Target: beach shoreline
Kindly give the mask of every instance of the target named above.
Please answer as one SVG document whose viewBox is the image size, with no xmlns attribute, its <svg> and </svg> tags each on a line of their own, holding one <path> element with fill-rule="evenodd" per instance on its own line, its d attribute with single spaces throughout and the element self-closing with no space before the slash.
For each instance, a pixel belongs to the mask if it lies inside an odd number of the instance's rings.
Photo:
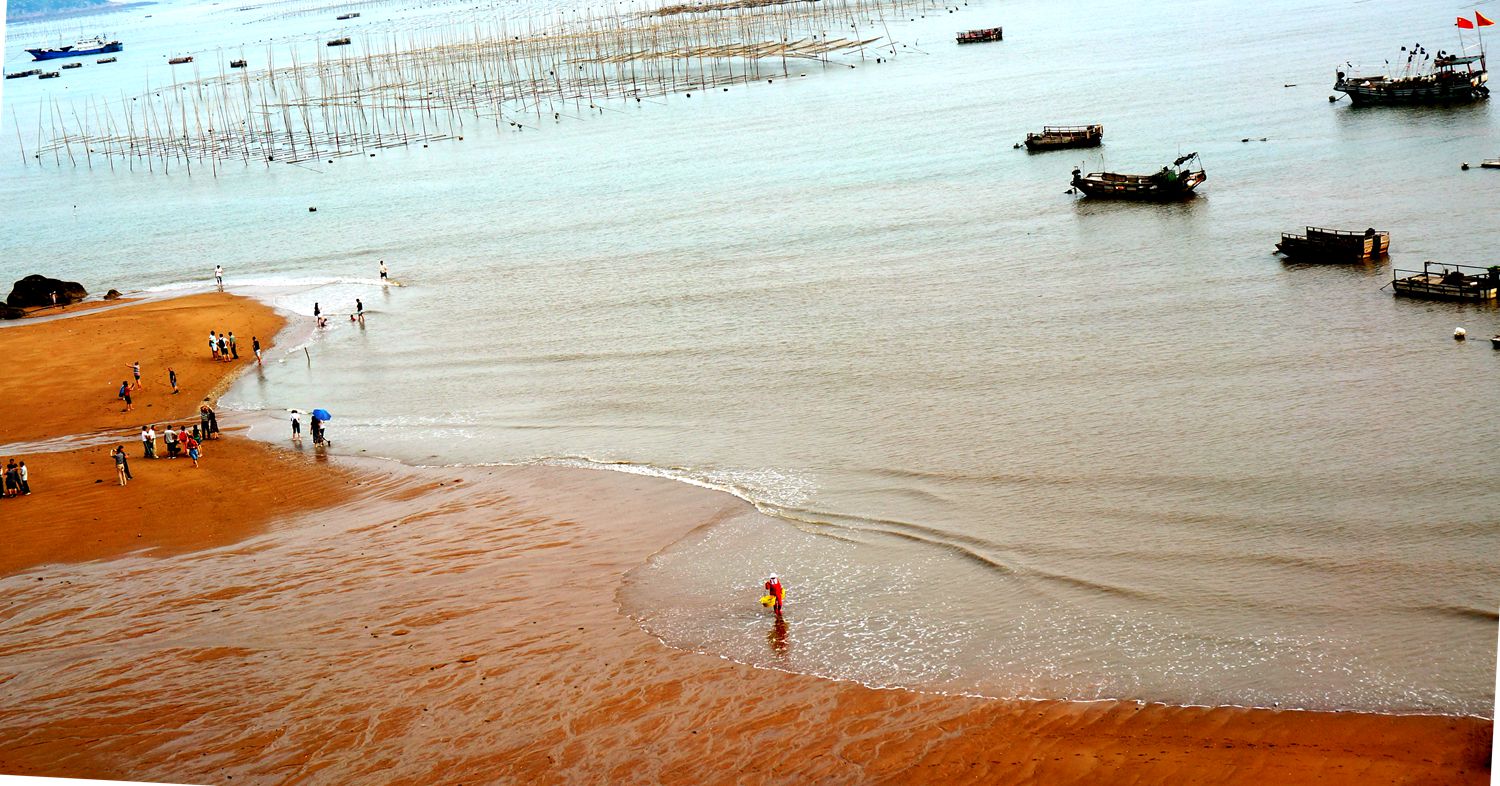
<svg viewBox="0 0 1500 786">
<path fill-rule="evenodd" d="M 546 782 L 1007 782 L 1480 783 L 1487 779 L 1492 722 L 1484 718 L 1087 702 L 982 699 L 885 689 L 745 665 L 665 646 L 622 611 L 619 594 L 628 573 L 682 538 L 728 520 L 762 515 L 743 499 L 663 478 L 562 467 L 421 467 L 284 450 L 231 434 L 210 443 L 197 474 L 178 461 L 134 461 L 140 478 L 121 490 L 99 447 L 41 456 L 66 458 L 36 476 L 33 496 L 0 502 L 8 527 L 30 539 L 0 570 L 0 773 L 211 782 L 468 782 L 526 778 Z M 32 439 L 127 426 L 68 397 L 89 382 L 46 367 L 4 396 L 22 407 L 51 401 L 62 413 L 41 412 Z M 167 318 L 240 327 L 221 310 L 234 305 L 246 321 L 267 319 L 231 296 L 213 294 L 159 301 L 77 318 L 108 321 L 111 333 L 128 335 Z M 205 368 L 195 375 L 191 402 L 223 388 L 244 363 Z M 71 318 L 13 329 L 46 331 L 70 359 L 80 336 Z M 796 640 L 795 611 L 784 629 L 766 619 L 768 647 Z M 191 353 L 202 331 L 175 328 Z M 93 524 L 99 510 L 118 510 L 127 519 Z M 163 516 L 163 505 L 185 505 L 190 512 Z M 121 438 L 134 460 L 141 449 L 128 435 Z"/>
</svg>

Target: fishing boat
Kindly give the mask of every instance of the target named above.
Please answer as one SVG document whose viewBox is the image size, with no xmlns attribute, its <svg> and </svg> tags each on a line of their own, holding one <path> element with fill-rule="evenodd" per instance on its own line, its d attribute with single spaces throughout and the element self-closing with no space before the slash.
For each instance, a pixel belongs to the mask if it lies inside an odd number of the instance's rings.
<svg viewBox="0 0 1500 786">
<path fill-rule="evenodd" d="M 231 68 L 245 68 L 247 65 L 247 61 L 243 59 L 239 59 L 237 60 L 233 60 L 229 63 Z"/>
<path fill-rule="evenodd" d="M 1487 168 L 1500 169 L 1500 158 L 1494 159 L 1486 159 L 1481 162 L 1480 167 L 1483 168 Z"/>
<path fill-rule="evenodd" d="M 42 73 L 40 69 L 30 69 L 22 71 L 7 73 L 5 76 L 6 79 L 12 79 L 23 78 L 36 75 Z"/>
<path fill-rule="evenodd" d="M 1427 261 L 1421 272 L 1406 270 L 1393 270 L 1392 287 L 1395 295 L 1430 300 L 1463 301 L 1494 301 L 1500 291 L 1500 265 L 1485 267 L 1461 265 L 1440 265 Z"/>
<path fill-rule="evenodd" d="M 986 42 L 1003 40 L 1003 28 L 999 27 L 971 30 L 961 32 L 956 35 L 956 43 L 963 44 Z"/>
<path fill-rule="evenodd" d="M 1304 234 L 1283 233 L 1275 248 L 1290 259 L 1306 262 L 1362 262 L 1378 259 L 1388 253 L 1390 240 L 1389 233 L 1369 228 L 1362 232 L 1308 227 Z"/>
<path fill-rule="evenodd" d="M 350 12 L 352 13 L 347 13 L 337 16 L 337 20 L 346 20 L 360 17 L 361 14 L 358 12 Z"/>
<path fill-rule="evenodd" d="M 1102 142 L 1103 126 L 1095 124 L 1082 126 L 1044 126 L 1041 133 L 1028 133 L 1024 143 L 1029 151 L 1038 152 L 1058 149 L 1099 146 Z"/>
<path fill-rule="evenodd" d="M 1434 57 L 1418 44 L 1401 50 L 1407 54 L 1405 68 L 1398 74 L 1356 75 L 1337 69 L 1334 90 L 1346 94 L 1354 105 L 1403 105 L 1468 103 L 1485 99 L 1489 93 L 1484 51 L 1474 55 L 1457 55 L 1440 50 Z"/>
<path fill-rule="evenodd" d="M 106 41 L 102 35 L 91 38 L 81 40 L 72 45 L 50 48 L 26 49 L 35 61 L 80 56 L 118 52 L 123 50 L 123 44 L 117 40 Z"/>
<path fill-rule="evenodd" d="M 175 57 L 168 60 L 168 64 L 173 65 L 184 64 L 193 62 L 193 56 L 178 56 L 180 57 Z"/>
<path fill-rule="evenodd" d="M 117 57 L 110 56 L 112 57 L 101 58 L 95 61 L 98 64 L 104 64 L 117 62 Z"/>
<path fill-rule="evenodd" d="M 326 46 L 330 47 L 350 45 L 351 41 L 349 37 L 344 37 L 331 40 L 327 42 Z"/>
<path fill-rule="evenodd" d="M 74 69 L 81 68 L 83 64 L 78 62 L 72 62 L 61 65 L 61 69 L 67 70 L 68 69 Z"/>
<path fill-rule="evenodd" d="M 60 71 L 53 71 L 51 72 L 43 72 L 38 75 L 38 79 L 45 79 L 56 78 L 60 77 Z"/>
<path fill-rule="evenodd" d="M 1078 168 L 1073 170 L 1072 186 L 1086 196 L 1096 198 L 1164 201 L 1191 197 L 1195 189 L 1207 178 L 1198 155 L 1195 151 L 1175 159 L 1170 166 L 1165 166 L 1158 172 L 1147 175 L 1124 174 L 1111 172 L 1098 172 L 1085 175 Z M 1198 161 L 1198 168 L 1194 169 L 1188 162 Z"/>
</svg>

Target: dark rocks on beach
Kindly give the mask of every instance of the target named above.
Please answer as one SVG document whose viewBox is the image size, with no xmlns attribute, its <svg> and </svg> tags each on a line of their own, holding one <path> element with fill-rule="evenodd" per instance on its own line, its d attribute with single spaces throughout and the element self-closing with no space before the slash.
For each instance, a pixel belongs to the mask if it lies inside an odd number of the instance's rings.
<svg viewBox="0 0 1500 786">
<path fill-rule="evenodd" d="M 52 294 L 56 292 L 58 305 L 70 304 L 84 299 L 88 293 L 81 284 L 54 279 L 35 274 L 16 281 L 6 301 L 7 305 L 20 308 L 47 306 L 53 305 Z"/>
<path fill-rule="evenodd" d="M 123 295 L 118 290 L 111 288 L 102 298 L 107 301 L 120 299 Z"/>
<path fill-rule="evenodd" d="M 3 304 L 0 304 L 0 319 L 12 320 L 24 318 L 27 313 L 24 309 L 18 308 Z"/>
</svg>

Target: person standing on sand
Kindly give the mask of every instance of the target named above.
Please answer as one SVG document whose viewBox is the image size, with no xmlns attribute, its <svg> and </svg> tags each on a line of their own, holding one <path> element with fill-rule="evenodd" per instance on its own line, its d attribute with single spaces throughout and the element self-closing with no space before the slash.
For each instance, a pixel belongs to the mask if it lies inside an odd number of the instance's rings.
<svg viewBox="0 0 1500 786">
<path fill-rule="evenodd" d="M 200 439 L 205 440 L 209 438 L 210 433 L 210 416 L 211 410 L 207 403 L 207 398 L 204 403 L 200 405 Z"/>
<path fill-rule="evenodd" d="M 22 495 L 30 495 L 31 491 L 29 485 L 29 471 L 24 461 L 20 461 L 18 471 L 20 484 L 20 488 Z"/>
<path fill-rule="evenodd" d="M 0 490 L 0 496 L 7 497 L 16 496 L 19 490 L 19 477 L 16 466 L 15 460 L 11 459 L 5 468 L 3 482 L 3 490 Z"/>
<path fill-rule="evenodd" d="M 143 458 L 153 458 L 154 441 L 151 437 L 151 433 L 146 425 L 141 426 L 140 438 L 143 445 Z"/>
<path fill-rule="evenodd" d="M 190 436 L 184 436 L 184 443 L 188 451 L 188 455 L 193 463 L 193 467 L 196 468 L 200 465 L 198 463 L 200 456 L 200 444 Z"/>
<path fill-rule="evenodd" d="M 163 441 L 166 447 L 168 455 L 167 458 L 171 459 L 176 458 L 178 454 L 177 435 L 172 426 L 168 425 L 163 433 Z"/>
<path fill-rule="evenodd" d="M 136 361 L 128 366 L 132 370 L 134 378 L 134 382 L 132 386 L 132 390 L 142 390 L 143 386 L 141 382 L 140 361 Z"/>
<path fill-rule="evenodd" d="M 214 273 L 217 285 L 221 290 L 223 287 L 223 266 L 216 264 Z"/>
<path fill-rule="evenodd" d="M 252 335 L 252 348 L 258 365 L 262 365 L 262 354 L 260 342 L 258 341 L 258 337 Z"/>
<path fill-rule="evenodd" d="M 210 333 L 209 344 L 213 360 L 219 361 L 218 338 L 215 332 L 211 331 Z"/>
<path fill-rule="evenodd" d="M 119 485 L 123 486 L 127 485 L 129 478 L 130 480 L 123 446 L 119 446 L 111 454 L 115 463 Z"/>
<path fill-rule="evenodd" d="M 169 379 L 172 389 L 172 394 L 176 395 L 179 393 L 176 371 L 169 367 L 168 371 L 169 375 Z"/>
<path fill-rule="evenodd" d="M 237 341 L 232 331 L 230 331 L 228 335 L 228 345 L 233 359 L 237 360 L 239 357 L 237 351 Z"/>
<path fill-rule="evenodd" d="M 383 260 L 379 261 L 379 277 L 382 282 L 388 281 L 388 270 Z"/>
<path fill-rule="evenodd" d="M 133 402 L 130 393 L 130 389 L 128 381 L 122 381 L 117 397 L 125 403 L 125 409 L 121 411 L 130 412 L 133 408 Z"/>
<path fill-rule="evenodd" d="M 315 302 L 314 307 L 314 317 L 316 318 L 321 316 L 320 304 L 317 302 Z"/>
<path fill-rule="evenodd" d="M 301 437 L 300 416 L 298 410 L 294 409 L 290 411 L 290 416 L 292 439 L 295 442 L 301 442 Z"/>
<path fill-rule="evenodd" d="M 765 592 L 775 598 L 773 608 L 775 613 L 778 618 L 782 616 L 783 603 L 784 599 L 784 591 L 776 573 L 772 573 L 767 579 L 764 584 Z"/>
<path fill-rule="evenodd" d="M 220 332 L 218 339 L 218 349 L 219 359 L 226 362 L 231 361 L 229 353 L 226 334 Z"/>
</svg>

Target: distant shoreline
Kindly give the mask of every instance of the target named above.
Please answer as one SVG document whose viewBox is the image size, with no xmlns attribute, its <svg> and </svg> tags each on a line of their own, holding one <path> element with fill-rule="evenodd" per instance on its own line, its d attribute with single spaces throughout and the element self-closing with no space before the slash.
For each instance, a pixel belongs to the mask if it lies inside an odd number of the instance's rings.
<svg viewBox="0 0 1500 786">
<path fill-rule="evenodd" d="M 106 2 L 63 10 L 52 10 L 17 14 L 7 13 L 5 20 L 7 24 L 45 21 L 83 17 L 125 11 L 158 4 L 153 0 L 139 0 L 135 2 L 120 3 Z"/>
</svg>

